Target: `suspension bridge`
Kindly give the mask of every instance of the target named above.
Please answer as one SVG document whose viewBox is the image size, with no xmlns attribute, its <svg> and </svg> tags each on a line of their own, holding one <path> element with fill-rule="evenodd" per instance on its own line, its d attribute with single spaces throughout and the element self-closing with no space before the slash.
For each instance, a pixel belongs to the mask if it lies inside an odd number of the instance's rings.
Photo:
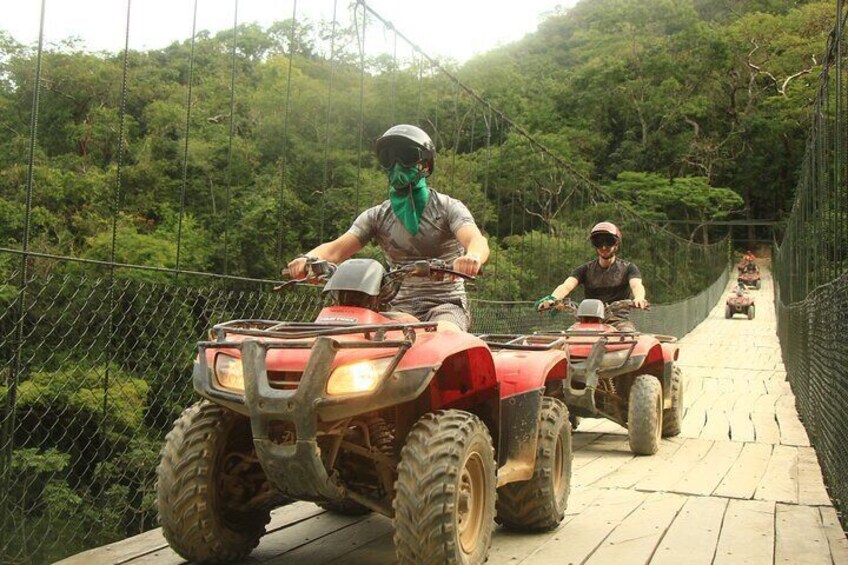
<svg viewBox="0 0 848 565">
<path fill-rule="evenodd" d="M 467 203 L 493 250 L 487 269 L 471 296 L 474 333 L 522 333 L 561 325 L 563 321 L 535 314 L 532 301 L 560 284 L 572 267 L 591 257 L 585 233 L 598 220 L 614 221 L 625 231 L 622 254 L 639 265 L 653 309 L 637 318 L 639 329 L 681 337 L 680 365 L 685 377 L 683 430 L 648 458 L 631 455 L 625 430 L 606 420 L 584 419 L 575 433 L 572 490 L 564 522 L 550 533 L 525 535 L 497 529 L 488 563 L 847 563 L 848 461 L 848 354 L 843 337 L 848 331 L 848 177 L 843 0 L 837 0 L 834 28 L 821 50 L 817 97 L 809 113 L 809 136 L 791 212 L 761 256 L 765 284 L 756 292 L 756 319 L 724 318 L 724 298 L 735 281 L 731 227 L 699 218 L 692 233 L 672 231 L 681 218 L 657 219 L 593 180 L 589 174 L 412 42 L 365 2 L 355 1 L 348 10 L 329 0 L 333 16 L 321 34 L 311 35 L 295 0 L 265 37 L 239 22 L 235 0 L 233 29 L 215 36 L 197 30 L 198 2 L 184 42 L 149 55 L 132 48 L 133 8 L 127 1 L 124 50 L 114 55 L 93 56 L 45 47 L 44 13 L 37 47 L 3 50 L 0 116 L 11 138 L 0 175 L 8 244 L 0 249 L 0 427 L 0 562 L 183 563 L 158 530 L 154 500 L 158 451 L 175 418 L 196 399 L 190 380 L 196 345 L 215 323 L 236 318 L 311 320 L 325 299 L 311 288 L 272 293 L 280 266 L 293 256 L 343 232 L 362 209 L 385 199 L 382 176 L 369 152 L 369 143 L 391 123 L 417 123 L 432 133 L 438 152 L 433 184 Z M 305 501 L 274 509 L 266 534 L 245 562 L 394 563 L 391 520 L 377 515 L 342 517 Z M 81 76 L 103 81 L 84 89 Z"/>
</svg>

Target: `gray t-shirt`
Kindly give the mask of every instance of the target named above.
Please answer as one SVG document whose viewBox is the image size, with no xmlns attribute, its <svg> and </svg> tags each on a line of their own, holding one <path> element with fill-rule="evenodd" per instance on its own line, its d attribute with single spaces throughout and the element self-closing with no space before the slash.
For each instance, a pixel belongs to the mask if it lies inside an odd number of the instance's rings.
<svg viewBox="0 0 848 565">
<path fill-rule="evenodd" d="M 472 215 L 462 202 L 429 188 L 430 196 L 422 214 L 418 233 L 413 236 L 394 213 L 389 200 L 366 210 L 355 220 L 348 232 L 352 234 L 364 245 L 373 239 L 382 249 L 389 267 L 401 266 L 418 260 L 441 259 L 450 265 L 458 257 L 464 254 L 464 249 L 456 238 L 456 232 L 466 224 L 476 225 Z M 468 309 L 463 281 L 445 281 L 439 282 L 417 277 L 410 277 L 405 280 L 392 306 L 414 313 L 420 311 L 422 302 L 434 304 L 450 302 Z"/>
</svg>

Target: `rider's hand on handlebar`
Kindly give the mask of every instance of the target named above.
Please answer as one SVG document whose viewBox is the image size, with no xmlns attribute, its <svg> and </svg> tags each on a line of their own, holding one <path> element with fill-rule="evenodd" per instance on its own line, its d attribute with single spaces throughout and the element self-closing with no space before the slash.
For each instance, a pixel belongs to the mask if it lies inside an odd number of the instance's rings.
<svg viewBox="0 0 848 565">
<path fill-rule="evenodd" d="M 289 262 L 287 266 L 288 274 L 291 279 L 302 279 L 306 277 L 306 269 L 308 258 L 305 256 L 300 256 Z"/>
<path fill-rule="evenodd" d="M 452 266 L 453 270 L 469 276 L 476 276 L 480 270 L 481 266 L 481 262 L 479 256 L 475 254 L 466 254 L 455 259 Z"/>
<path fill-rule="evenodd" d="M 549 309 L 553 307 L 557 300 L 558 299 L 551 294 L 550 294 L 540 299 L 535 303 L 535 307 L 538 312 L 542 312 Z"/>
<path fill-rule="evenodd" d="M 643 298 L 641 299 L 633 299 L 633 305 L 635 308 L 644 310 L 648 309 L 649 304 L 648 301 Z"/>
</svg>

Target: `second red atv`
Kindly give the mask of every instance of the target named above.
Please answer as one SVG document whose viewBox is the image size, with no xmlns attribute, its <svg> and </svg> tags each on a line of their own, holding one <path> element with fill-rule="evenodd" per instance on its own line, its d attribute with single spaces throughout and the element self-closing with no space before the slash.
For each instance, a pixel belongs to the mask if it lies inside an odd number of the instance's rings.
<svg viewBox="0 0 848 565">
<path fill-rule="evenodd" d="M 566 379 L 552 379 L 547 383 L 546 394 L 562 400 L 568 407 L 573 417 L 605 417 L 628 429 L 630 450 L 639 455 L 652 455 L 658 450 L 661 437 L 678 436 L 681 428 L 684 386 L 682 374 L 675 362 L 679 353 L 675 337 L 636 332 L 623 332 L 604 322 L 607 315 L 633 308 L 633 301 L 625 300 L 605 305 L 600 300 L 586 299 L 578 307 L 569 301 L 559 301 L 553 308 L 573 313 L 578 321 L 563 332 L 540 332 L 524 336 L 486 336 L 499 339 L 500 343 L 489 342 L 492 347 L 526 347 L 531 345 L 562 350 L 568 354 Z"/>
<path fill-rule="evenodd" d="M 759 267 L 754 262 L 750 262 L 738 273 L 737 280 L 738 283 L 750 288 L 761 289 L 761 279 Z"/>
<path fill-rule="evenodd" d="M 727 299 L 725 307 L 725 318 L 730 319 L 736 314 L 745 314 L 749 320 L 755 318 L 755 300 L 749 293 L 739 293 L 733 292 Z"/>
<path fill-rule="evenodd" d="M 323 284 L 333 301 L 311 323 L 259 320 L 237 320 L 216 325 L 213 340 L 201 342 L 192 380 L 202 400 L 186 410 L 167 437 L 158 469 L 157 502 L 164 536 L 178 554 L 191 561 L 214 562 L 242 559 L 257 545 L 274 506 L 291 499 L 314 501 L 328 510 L 352 515 L 376 511 L 394 519 L 396 553 L 400 563 L 482 563 L 488 555 L 495 520 L 515 530 L 546 530 L 557 526 L 564 517 L 570 486 L 572 453 L 568 410 L 560 399 L 547 395 L 545 384 L 555 373 L 562 378 L 567 360 L 564 351 L 527 352 L 531 359 L 517 371 L 500 372 L 486 343 L 470 333 L 437 330 L 436 322 L 420 322 L 408 314 L 384 311 L 405 278 L 461 276 L 438 262 L 421 261 L 386 272 L 377 261 L 353 258 L 337 266 L 316 259 L 308 262 L 311 283 Z"/>
</svg>

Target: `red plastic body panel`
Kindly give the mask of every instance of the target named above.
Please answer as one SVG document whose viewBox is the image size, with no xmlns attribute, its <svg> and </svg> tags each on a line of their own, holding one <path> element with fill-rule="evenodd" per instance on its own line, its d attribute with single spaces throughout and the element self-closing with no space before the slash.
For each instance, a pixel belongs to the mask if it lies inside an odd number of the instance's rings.
<svg viewBox="0 0 848 565">
<path fill-rule="evenodd" d="M 495 367 L 500 385 L 501 398 L 505 398 L 543 387 L 548 380 L 564 379 L 567 367 L 567 358 L 565 352 L 560 350 L 540 351 L 519 351 L 503 350 L 497 352 L 493 355 Z"/>
</svg>

